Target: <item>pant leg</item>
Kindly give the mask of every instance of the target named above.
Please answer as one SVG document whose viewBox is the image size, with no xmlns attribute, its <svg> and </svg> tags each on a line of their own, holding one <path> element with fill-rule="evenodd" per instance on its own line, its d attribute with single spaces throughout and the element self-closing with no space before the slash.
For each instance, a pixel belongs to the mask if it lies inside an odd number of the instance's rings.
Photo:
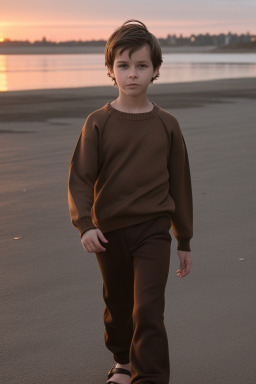
<svg viewBox="0 0 256 384">
<path fill-rule="evenodd" d="M 133 286 L 133 264 L 125 240 L 124 233 L 124 229 L 119 229 L 104 234 L 109 243 L 101 243 L 107 251 L 95 253 L 100 267 L 103 280 L 103 297 L 106 304 L 103 317 L 105 326 L 104 338 L 106 347 L 113 353 L 114 360 L 121 364 L 125 364 L 129 362 L 129 354 L 130 346 L 133 334 L 133 322 L 132 318 L 134 289 Z"/>
<path fill-rule="evenodd" d="M 103 295 L 106 306 L 104 312 L 105 334 L 105 345 L 113 353 L 115 361 L 124 364 L 130 361 L 132 373 L 131 383 L 168 384 L 169 380 L 169 355 L 166 331 L 163 323 L 164 301 L 164 292 L 168 276 L 170 255 L 171 236 L 169 232 L 170 226 L 170 220 L 167 215 L 141 223 L 106 233 L 105 236 L 110 242 L 101 244 L 108 250 L 96 254 L 103 277 Z"/>
<path fill-rule="evenodd" d="M 158 384 L 168 384 L 170 375 L 169 352 L 167 335 L 164 323 L 165 291 L 168 276 L 170 259 L 170 248 L 172 239 L 169 232 L 170 226 L 170 220 L 168 216 L 162 216 L 137 225 L 125 228 L 125 232 L 129 248 L 133 258 L 134 276 L 134 298 L 133 319 L 134 331 L 130 349 L 131 373 L 132 373 L 131 384 L 147 383 Z"/>
</svg>

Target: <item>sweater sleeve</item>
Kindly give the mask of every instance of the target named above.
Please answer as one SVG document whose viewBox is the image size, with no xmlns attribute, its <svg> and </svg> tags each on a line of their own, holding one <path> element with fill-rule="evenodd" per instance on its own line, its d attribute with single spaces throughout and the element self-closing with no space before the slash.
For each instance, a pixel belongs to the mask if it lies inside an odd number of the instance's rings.
<svg viewBox="0 0 256 384">
<path fill-rule="evenodd" d="M 77 228 L 81 237 L 87 230 L 96 228 L 91 219 L 91 210 L 94 200 L 94 185 L 98 175 L 98 131 L 93 122 L 93 118 L 89 115 L 86 120 L 79 137 L 72 157 L 69 170 L 68 191 L 68 203 L 71 221 L 73 225 Z"/>
<path fill-rule="evenodd" d="M 173 199 L 175 204 L 175 211 L 172 215 L 171 220 L 173 233 L 177 241 L 177 250 L 190 251 L 190 240 L 193 235 L 193 210 L 192 191 L 190 171 L 187 149 L 178 121 L 176 119 L 176 126 L 171 136 L 171 143 L 168 166 L 169 172 L 169 193 Z"/>
</svg>

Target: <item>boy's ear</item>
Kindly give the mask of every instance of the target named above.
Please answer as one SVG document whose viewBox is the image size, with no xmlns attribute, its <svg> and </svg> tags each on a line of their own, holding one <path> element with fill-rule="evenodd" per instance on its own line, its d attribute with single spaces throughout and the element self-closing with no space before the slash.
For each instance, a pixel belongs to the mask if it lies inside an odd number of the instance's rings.
<svg viewBox="0 0 256 384">
<path fill-rule="evenodd" d="M 114 77 L 114 73 L 112 69 L 111 71 L 111 68 L 108 68 L 108 71 L 111 76 Z"/>
<path fill-rule="evenodd" d="M 160 66 L 156 68 L 153 73 L 153 77 L 156 77 L 154 76 L 159 75 L 160 67 Z"/>
</svg>

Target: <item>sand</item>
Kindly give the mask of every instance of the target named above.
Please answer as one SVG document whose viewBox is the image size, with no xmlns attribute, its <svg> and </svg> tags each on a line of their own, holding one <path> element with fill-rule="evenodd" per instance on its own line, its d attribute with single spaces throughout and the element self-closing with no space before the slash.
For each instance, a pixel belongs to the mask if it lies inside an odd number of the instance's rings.
<svg viewBox="0 0 256 384">
<path fill-rule="evenodd" d="M 1 110 L 0 121 L 1 234 L 0 238 L 1 258 L 1 296 L 2 300 L 1 319 L 3 357 L 1 364 L 0 382 L 5 384 L 36 383 L 100 384 L 105 382 L 107 373 L 113 363 L 112 355 L 104 346 L 102 279 L 95 255 L 84 253 L 78 233 L 70 221 L 67 202 L 67 187 L 69 163 L 77 140 L 87 114 L 115 97 L 116 90 L 111 87 L 12 92 L 0 95 Z M 187 146 L 190 160 L 194 203 L 194 235 L 191 244 L 193 262 L 190 275 L 181 280 L 176 275 L 178 262 L 175 237 L 172 242 L 170 271 L 166 291 L 165 323 L 169 341 L 172 384 L 253 384 L 256 378 L 255 357 L 255 236 L 255 201 L 256 181 L 255 145 L 256 139 L 255 112 L 256 78 L 161 85 L 157 85 L 149 91 L 150 99 L 174 114 L 179 120 Z"/>
<path fill-rule="evenodd" d="M 39 122 L 46 121 L 53 118 L 84 118 L 95 109 L 99 108 L 111 99 L 112 100 L 118 96 L 118 88 L 113 86 L 82 87 L 80 88 L 30 90 L 24 91 L 11 91 L 0 93 L 0 102 L 2 107 L 0 110 L 0 122 L 31 121 Z M 162 84 L 156 84 L 150 85 L 148 94 L 154 102 L 167 109 L 178 108 L 198 107 L 210 103 L 222 103 L 225 98 L 232 98 L 242 97 L 255 99 L 256 95 L 256 78 L 239 78 L 237 79 L 230 79 L 189 82 Z"/>
</svg>

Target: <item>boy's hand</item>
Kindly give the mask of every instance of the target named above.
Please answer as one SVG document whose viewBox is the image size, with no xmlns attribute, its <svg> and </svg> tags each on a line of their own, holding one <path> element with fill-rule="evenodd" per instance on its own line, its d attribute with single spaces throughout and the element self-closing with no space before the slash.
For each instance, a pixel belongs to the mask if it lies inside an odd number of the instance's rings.
<svg viewBox="0 0 256 384">
<path fill-rule="evenodd" d="M 181 277 L 185 277 L 186 275 L 190 273 L 191 264 L 192 264 L 191 252 L 184 251 L 178 250 L 178 256 L 180 260 L 180 267 L 176 272 L 177 276 L 181 278 Z"/>
<path fill-rule="evenodd" d="M 99 239 L 104 242 L 108 242 L 108 241 L 100 230 L 98 228 L 96 229 L 91 229 L 87 231 L 82 235 L 81 242 L 83 247 L 87 252 L 92 253 L 99 252 L 107 250 L 100 244 Z"/>
</svg>

